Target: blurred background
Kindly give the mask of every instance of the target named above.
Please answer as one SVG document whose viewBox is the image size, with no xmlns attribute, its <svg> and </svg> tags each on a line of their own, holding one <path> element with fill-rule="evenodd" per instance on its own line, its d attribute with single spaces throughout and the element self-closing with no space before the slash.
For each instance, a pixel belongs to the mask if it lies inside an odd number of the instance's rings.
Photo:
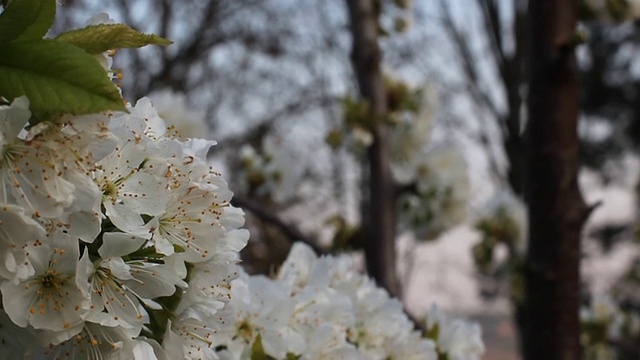
<svg viewBox="0 0 640 360">
<path fill-rule="evenodd" d="M 522 300 L 522 279 L 518 272 L 526 249 L 527 215 L 523 202 L 524 130 L 526 125 L 527 73 L 527 0 L 372 0 L 377 48 L 352 26 L 368 19 L 356 18 L 343 0 L 113 0 L 62 0 L 53 34 L 83 25 L 100 11 L 143 32 L 154 33 L 172 40 L 173 46 L 118 51 L 113 61 L 125 99 L 131 102 L 148 95 L 162 115 L 183 137 L 205 137 L 219 142 L 210 155 L 212 167 L 223 174 L 235 194 L 235 205 L 244 208 L 252 239 L 242 255 L 244 266 L 252 273 L 272 273 L 284 259 L 293 241 L 309 242 L 319 253 L 348 252 L 393 294 L 401 298 L 412 315 L 419 319 L 435 302 L 441 309 L 480 320 L 488 350 L 485 359 L 517 359 L 518 327 L 511 314 Z M 640 2 L 629 0 L 585 0 L 580 2 L 576 49 L 580 79 L 580 140 L 582 165 L 578 179 L 588 204 L 598 203 L 583 231 L 582 261 L 583 343 L 590 359 L 639 359 L 637 344 L 640 328 L 638 220 L 640 103 Z M 379 72 L 383 98 L 368 94 L 362 83 L 368 64 L 360 62 L 357 43 L 376 53 L 372 58 Z M 372 209 L 381 209 L 377 219 L 391 220 L 391 247 L 378 243 L 381 230 Z M 372 164 L 386 164 L 389 178 L 380 175 Z M 371 117 L 382 106 L 384 118 Z M 378 196 L 377 190 L 386 188 L 390 196 Z"/>
</svg>

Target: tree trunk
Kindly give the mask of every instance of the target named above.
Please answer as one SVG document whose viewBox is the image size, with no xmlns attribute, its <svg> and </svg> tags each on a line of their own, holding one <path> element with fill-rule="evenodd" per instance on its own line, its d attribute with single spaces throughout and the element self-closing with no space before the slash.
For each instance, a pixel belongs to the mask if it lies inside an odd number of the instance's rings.
<svg viewBox="0 0 640 360">
<path fill-rule="evenodd" d="M 353 41 L 352 62 L 357 78 L 362 99 L 368 102 L 370 111 L 370 120 L 373 142 L 368 151 L 369 173 L 369 218 L 362 221 L 366 237 L 364 245 L 368 273 L 393 296 L 400 297 L 401 287 L 396 274 L 396 253 L 395 249 L 396 209 L 394 186 L 390 166 L 390 146 L 388 136 L 388 126 L 382 120 L 387 112 L 386 95 L 383 76 L 380 65 L 382 57 L 378 42 L 378 15 L 376 9 L 380 0 L 347 0 Z"/>
<path fill-rule="evenodd" d="M 525 267 L 526 305 L 526 318 L 524 340 L 524 360 L 550 359 L 567 360 L 581 359 L 580 341 L 579 302 L 580 298 L 579 271 L 581 230 L 589 212 L 578 187 L 577 177 L 579 168 L 579 145 L 577 133 L 578 101 L 578 78 L 574 48 L 574 39 L 578 1 L 537 0 L 529 2 L 531 47 L 529 53 L 530 83 L 528 103 L 527 152 L 528 185 L 526 194 L 529 208 L 529 244 Z"/>
</svg>

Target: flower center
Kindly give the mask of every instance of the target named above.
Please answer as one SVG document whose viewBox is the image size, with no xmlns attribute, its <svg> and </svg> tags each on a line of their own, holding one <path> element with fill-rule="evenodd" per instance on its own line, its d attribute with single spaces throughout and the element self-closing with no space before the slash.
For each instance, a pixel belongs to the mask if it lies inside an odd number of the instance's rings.
<svg viewBox="0 0 640 360">
<path fill-rule="evenodd" d="M 106 179 L 102 187 L 102 191 L 104 196 L 109 197 L 113 197 L 117 196 L 118 192 L 118 188 L 116 184 L 110 180 Z"/>
<path fill-rule="evenodd" d="M 56 273 L 54 269 L 49 269 L 46 275 L 42 276 L 38 279 L 39 291 L 38 290 L 39 295 L 44 296 L 52 293 L 56 293 L 59 295 L 60 291 L 64 286 L 69 277 L 61 274 Z"/>
</svg>

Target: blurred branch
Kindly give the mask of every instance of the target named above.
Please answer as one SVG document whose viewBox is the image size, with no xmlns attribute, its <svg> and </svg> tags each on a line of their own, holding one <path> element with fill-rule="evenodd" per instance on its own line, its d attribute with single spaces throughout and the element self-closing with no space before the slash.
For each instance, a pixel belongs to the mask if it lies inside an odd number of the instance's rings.
<svg viewBox="0 0 640 360">
<path fill-rule="evenodd" d="M 171 17 L 172 13 L 171 8 L 171 0 L 162 0 L 161 5 L 161 21 L 160 25 L 159 36 L 163 37 L 168 39 L 170 35 L 169 34 L 169 29 L 171 21 Z M 163 63 L 167 63 L 167 51 L 162 50 L 162 55 Z"/>
<path fill-rule="evenodd" d="M 491 171 L 503 182 L 505 178 L 516 195 L 523 195 L 524 169 L 521 110 L 524 97 L 522 90 L 525 80 L 524 76 L 526 28 L 526 14 L 522 6 L 522 0 L 514 0 L 513 9 L 513 50 L 510 54 L 505 51 L 503 35 L 504 29 L 500 16 L 499 2 L 495 0 L 476 0 L 481 15 L 484 35 L 488 40 L 490 49 L 489 61 L 494 63 L 498 72 L 498 80 L 504 89 L 506 106 L 504 110 L 500 109 L 487 90 L 483 88 L 478 64 L 482 61 L 487 61 L 472 51 L 468 36 L 456 25 L 446 0 L 440 0 L 440 6 L 444 30 L 453 43 L 457 56 L 460 60 L 466 91 L 477 105 L 487 109 L 493 118 L 502 138 L 502 145 L 508 160 L 507 174 L 499 170 L 491 139 L 487 132 L 490 127 L 480 126 L 477 142 L 486 150 Z"/>
<path fill-rule="evenodd" d="M 220 141 L 228 148 L 236 148 L 247 143 L 254 143 L 256 139 L 260 138 L 272 128 L 279 119 L 301 113 L 316 105 L 320 105 L 324 107 L 329 103 L 334 103 L 336 99 L 326 97 L 321 94 L 314 94 L 315 89 L 304 89 L 299 98 L 288 103 L 265 118 L 257 125 L 250 129 L 245 130 L 242 134 L 236 136 L 232 136 Z"/>
<path fill-rule="evenodd" d="M 310 246 L 319 256 L 327 253 L 324 249 L 320 247 L 315 239 L 310 239 L 295 226 L 287 223 L 273 212 L 263 208 L 258 204 L 241 196 L 235 195 L 234 196 L 231 202 L 232 205 L 249 211 L 257 217 L 275 227 L 283 233 L 291 242 L 298 241 L 302 242 Z"/>
<path fill-rule="evenodd" d="M 489 40 L 493 56 L 498 62 L 500 66 L 499 66 L 502 70 L 502 66 L 506 61 L 503 51 L 503 43 L 502 28 L 500 23 L 499 10 L 498 5 L 496 0 L 476 0 L 482 14 L 483 20 L 484 30 Z"/>
<path fill-rule="evenodd" d="M 501 117 L 501 113 L 498 109 L 485 90 L 480 87 L 480 78 L 475 64 L 477 63 L 469 44 L 468 39 L 454 23 L 451 12 L 449 9 L 447 0 L 440 0 L 440 9 L 442 16 L 442 22 L 445 31 L 452 40 L 457 53 L 462 63 L 462 70 L 466 77 L 468 90 L 477 103 L 483 104 L 497 120 Z"/>
</svg>

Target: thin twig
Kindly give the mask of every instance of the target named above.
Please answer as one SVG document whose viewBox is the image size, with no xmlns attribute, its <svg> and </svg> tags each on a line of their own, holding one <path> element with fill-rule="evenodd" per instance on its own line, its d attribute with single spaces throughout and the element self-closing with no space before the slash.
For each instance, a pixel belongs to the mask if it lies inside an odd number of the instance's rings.
<svg viewBox="0 0 640 360">
<path fill-rule="evenodd" d="M 258 204 L 248 199 L 235 195 L 231 202 L 232 205 L 249 211 L 257 217 L 275 227 L 283 233 L 286 237 L 292 241 L 299 241 L 308 245 L 319 255 L 323 255 L 327 253 L 327 251 L 318 245 L 316 241 L 310 238 L 304 234 L 295 226 L 287 223 L 274 213 L 263 208 Z"/>
</svg>

